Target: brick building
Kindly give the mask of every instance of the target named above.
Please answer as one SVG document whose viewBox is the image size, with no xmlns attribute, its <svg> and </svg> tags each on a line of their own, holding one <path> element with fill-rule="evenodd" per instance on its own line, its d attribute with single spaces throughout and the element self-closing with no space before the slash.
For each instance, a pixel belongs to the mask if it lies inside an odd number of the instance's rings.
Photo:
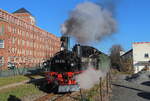
<svg viewBox="0 0 150 101">
<path fill-rule="evenodd" d="M 60 48 L 60 38 L 59 38 L 52 34 L 48 32 L 43 30 L 35 25 L 35 19 L 30 12 L 23 8 L 22 8 L 11 14 L 1 9 L 0 10 L 0 68 L 3 69 L 8 69 L 6 68 L 10 65 L 7 64 L 14 64 L 18 67 L 34 67 L 38 65 L 44 61 L 45 59 L 49 58 L 55 54 Z"/>
</svg>

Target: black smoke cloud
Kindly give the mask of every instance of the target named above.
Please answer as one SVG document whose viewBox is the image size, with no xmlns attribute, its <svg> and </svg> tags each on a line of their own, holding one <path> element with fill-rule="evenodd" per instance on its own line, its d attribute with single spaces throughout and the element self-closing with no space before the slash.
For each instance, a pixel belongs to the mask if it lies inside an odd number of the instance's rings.
<svg viewBox="0 0 150 101">
<path fill-rule="evenodd" d="M 61 29 L 61 33 L 74 37 L 80 44 L 84 44 L 92 42 L 97 42 L 101 41 L 104 37 L 111 35 L 116 32 L 117 28 L 117 24 L 115 19 L 113 17 L 113 12 L 111 12 L 111 10 L 106 9 L 98 4 L 90 2 L 84 2 L 76 6 L 76 8 L 72 11 L 71 12 L 68 19 L 62 24 Z M 109 7 L 107 6 L 106 6 L 107 8 Z"/>
</svg>

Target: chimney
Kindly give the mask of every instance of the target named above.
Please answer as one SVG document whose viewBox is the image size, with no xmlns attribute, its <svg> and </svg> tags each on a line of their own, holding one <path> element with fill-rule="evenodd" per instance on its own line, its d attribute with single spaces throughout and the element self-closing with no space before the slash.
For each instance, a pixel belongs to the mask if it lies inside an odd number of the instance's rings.
<svg viewBox="0 0 150 101">
<path fill-rule="evenodd" d="M 61 51 L 66 50 L 70 49 L 69 48 L 69 43 L 70 39 L 69 36 L 65 35 L 64 34 L 61 38 L 61 43 L 62 41 L 61 46 Z"/>
<path fill-rule="evenodd" d="M 82 55 L 82 48 L 80 44 L 76 44 L 73 49 L 73 50 L 77 55 L 79 57 L 83 56 Z"/>
</svg>

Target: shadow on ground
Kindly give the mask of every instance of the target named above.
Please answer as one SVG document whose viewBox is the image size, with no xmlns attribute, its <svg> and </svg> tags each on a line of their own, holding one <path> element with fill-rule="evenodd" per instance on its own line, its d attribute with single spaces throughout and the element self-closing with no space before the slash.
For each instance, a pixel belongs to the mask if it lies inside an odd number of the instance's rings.
<svg viewBox="0 0 150 101">
<path fill-rule="evenodd" d="M 129 89 L 139 91 L 144 91 L 142 90 L 130 87 L 124 86 L 124 85 L 112 84 L 112 85 L 120 87 Z"/>
<path fill-rule="evenodd" d="M 37 79 L 33 78 L 32 75 L 26 75 L 26 77 L 27 77 L 31 80 L 27 83 L 35 85 L 38 89 L 46 93 L 54 93 L 58 90 L 57 89 L 54 85 L 53 87 L 54 84 L 48 84 L 46 79 L 43 75 L 43 78 Z M 42 75 L 41 74 L 41 76 L 42 76 Z"/>
<path fill-rule="evenodd" d="M 9 99 L 8 97 L 7 101 L 20 101 L 22 100 L 13 95 L 9 95 Z"/>
<path fill-rule="evenodd" d="M 150 86 L 150 81 L 147 81 L 140 84 L 147 86 Z"/>
<path fill-rule="evenodd" d="M 46 93 L 51 93 L 52 91 L 52 87 L 53 89 L 52 85 L 48 84 L 47 83 L 46 79 L 44 78 L 36 79 L 32 79 L 32 77 L 28 83 L 35 85 L 38 89 Z"/>
<path fill-rule="evenodd" d="M 141 97 L 145 99 L 150 100 L 150 93 L 148 92 L 146 92 L 142 90 L 130 87 L 124 86 L 125 85 L 112 84 L 112 85 L 125 88 L 133 90 L 140 91 L 140 93 L 137 93 L 137 96 Z M 144 82 L 141 84 L 150 86 L 150 82 Z"/>
<path fill-rule="evenodd" d="M 139 96 L 145 99 L 146 99 L 150 100 L 150 93 L 148 92 L 141 92 L 137 94 Z"/>
</svg>

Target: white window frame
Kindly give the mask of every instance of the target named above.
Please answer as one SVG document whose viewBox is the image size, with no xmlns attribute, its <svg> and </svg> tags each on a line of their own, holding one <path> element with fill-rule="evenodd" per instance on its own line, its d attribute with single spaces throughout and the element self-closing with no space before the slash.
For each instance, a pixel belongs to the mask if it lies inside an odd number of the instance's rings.
<svg viewBox="0 0 150 101">
<path fill-rule="evenodd" d="M 0 56 L 0 67 L 4 65 L 4 57 L 2 56 Z"/>
<path fill-rule="evenodd" d="M 0 48 L 4 48 L 4 40 L 2 40 L 0 39 Z M 2 41 L 2 44 L 1 42 Z"/>
</svg>

